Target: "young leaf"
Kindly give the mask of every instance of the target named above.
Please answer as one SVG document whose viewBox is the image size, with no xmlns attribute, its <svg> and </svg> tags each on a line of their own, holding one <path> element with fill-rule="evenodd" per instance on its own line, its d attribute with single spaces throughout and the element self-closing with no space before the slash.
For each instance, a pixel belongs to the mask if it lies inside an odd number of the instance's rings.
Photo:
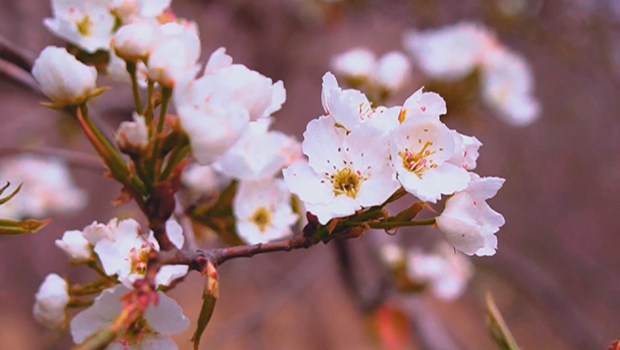
<svg viewBox="0 0 620 350">
<path fill-rule="evenodd" d="M 191 340 L 194 344 L 194 350 L 198 350 L 199 348 L 200 339 L 212 316 L 219 293 L 219 282 L 216 269 L 212 263 L 208 262 L 205 272 L 207 278 L 203 294 L 203 303 L 197 323 L 197 328 Z"/>
<path fill-rule="evenodd" d="M 501 349 L 506 350 L 518 350 L 520 349 L 516 342 L 503 318 L 494 301 L 490 293 L 487 293 L 486 300 L 487 305 L 488 327 L 489 332 Z"/>
<path fill-rule="evenodd" d="M 4 219 L 0 219 L 0 235 L 17 235 L 37 232 L 42 228 L 46 226 L 51 220 L 50 219 L 42 220 L 36 220 L 28 219 L 23 221 L 19 221 Z"/>
</svg>

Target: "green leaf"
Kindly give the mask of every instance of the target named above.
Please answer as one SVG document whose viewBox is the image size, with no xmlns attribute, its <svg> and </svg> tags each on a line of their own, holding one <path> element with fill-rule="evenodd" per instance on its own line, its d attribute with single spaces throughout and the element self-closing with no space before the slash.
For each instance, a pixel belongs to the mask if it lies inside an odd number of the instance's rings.
<svg viewBox="0 0 620 350">
<path fill-rule="evenodd" d="M 394 216 L 388 219 L 388 221 L 393 221 L 397 222 L 406 221 L 410 221 L 414 219 L 417 215 L 425 206 L 425 202 L 420 201 L 415 203 L 409 207 L 403 210 Z"/>
<path fill-rule="evenodd" d="M 12 199 L 21 189 L 23 184 L 20 184 L 9 196 L 2 198 L 0 198 L 0 205 L 4 204 L 5 203 Z M 0 196 L 10 185 L 10 183 L 8 181 L 5 186 L 0 189 Z"/>
<path fill-rule="evenodd" d="M 37 232 L 42 228 L 46 226 L 51 220 L 50 219 L 42 220 L 35 220 L 29 219 L 21 221 L 10 220 L 6 219 L 0 219 L 0 235 L 18 235 Z"/>
<path fill-rule="evenodd" d="M 495 303 L 491 294 L 487 292 L 486 301 L 487 305 L 488 329 L 495 341 L 502 350 L 519 350 L 519 347 L 516 342 L 502 316 Z"/>
<path fill-rule="evenodd" d="M 207 277 L 205 287 L 203 293 L 203 303 L 197 323 L 197 327 L 191 340 L 194 344 L 194 350 L 198 350 L 199 348 L 200 339 L 210 320 L 213 314 L 219 293 L 219 282 L 216 269 L 212 263 L 208 262 L 205 273 Z"/>
</svg>

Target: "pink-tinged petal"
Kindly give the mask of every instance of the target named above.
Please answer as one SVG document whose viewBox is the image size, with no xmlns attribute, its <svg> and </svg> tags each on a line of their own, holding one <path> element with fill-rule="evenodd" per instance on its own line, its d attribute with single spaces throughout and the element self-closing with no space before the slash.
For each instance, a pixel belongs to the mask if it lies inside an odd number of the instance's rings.
<svg viewBox="0 0 620 350">
<path fill-rule="evenodd" d="M 478 209 L 474 206 L 472 198 L 465 193 L 460 193 L 449 199 L 447 203 L 444 211 L 436 220 L 438 227 L 444 234 L 449 242 L 459 250 L 468 255 L 473 255 L 480 249 L 484 247 L 484 238 L 480 232 L 481 228 L 479 222 L 479 214 Z"/>
<path fill-rule="evenodd" d="M 169 219 L 166 223 L 166 232 L 168 236 L 172 243 L 179 249 L 183 248 L 185 238 L 183 233 L 183 229 L 179 223 L 174 219 Z"/>
<path fill-rule="evenodd" d="M 309 165 L 301 163 L 295 163 L 282 171 L 286 185 L 290 191 L 298 196 L 303 201 L 307 204 L 310 203 L 316 204 L 329 202 L 334 196 L 332 186 L 330 182 L 316 174 L 312 168 Z"/>
<path fill-rule="evenodd" d="M 155 281 L 158 286 L 162 285 L 167 287 L 173 281 L 181 277 L 185 276 L 188 272 L 188 265 L 166 265 L 161 267 L 159 272 L 157 273 Z"/>
<path fill-rule="evenodd" d="M 360 205 L 352 198 L 345 195 L 341 195 L 334 198 L 334 200 L 326 204 L 314 204 L 306 203 L 306 210 L 311 213 L 317 216 L 319 222 L 324 225 L 334 218 L 345 217 L 354 214 L 356 210 L 361 209 Z"/>
<path fill-rule="evenodd" d="M 120 314 L 122 307 L 120 300 L 130 289 L 122 285 L 119 285 L 105 290 L 97 297 L 96 297 L 92 306 L 79 313 L 72 319 L 70 324 L 71 334 L 74 342 L 78 344 L 103 327 L 108 326 Z"/>
<path fill-rule="evenodd" d="M 481 201 L 489 199 L 495 196 L 499 190 L 503 185 L 506 179 L 495 177 L 484 177 L 482 178 L 472 179 L 468 186 L 466 191 L 476 200 Z"/>
<path fill-rule="evenodd" d="M 144 317 L 152 328 L 156 331 L 164 335 L 170 335 L 180 333 L 189 327 L 190 323 L 189 319 L 183 315 L 183 311 L 180 305 L 173 299 L 169 297 L 162 292 L 158 292 L 158 305 L 151 304 L 144 313 Z"/>
</svg>

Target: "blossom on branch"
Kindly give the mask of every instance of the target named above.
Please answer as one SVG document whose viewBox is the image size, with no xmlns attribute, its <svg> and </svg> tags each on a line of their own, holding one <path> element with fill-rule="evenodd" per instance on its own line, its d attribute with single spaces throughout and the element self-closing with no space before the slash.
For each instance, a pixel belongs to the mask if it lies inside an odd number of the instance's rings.
<svg viewBox="0 0 620 350">
<path fill-rule="evenodd" d="M 188 318 L 183 315 L 183 310 L 177 302 L 160 291 L 157 295 L 158 303 L 149 305 L 142 316 L 139 317 L 105 349 L 110 350 L 143 350 L 147 349 L 168 350 L 178 349 L 176 343 L 170 339 L 170 335 L 181 333 L 189 326 L 190 322 Z M 71 333 L 74 342 L 79 344 L 91 335 L 104 327 L 110 326 L 120 313 L 124 305 L 121 299 L 131 290 L 121 284 L 117 286 L 104 290 L 95 300 L 92 306 L 76 315 L 70 323 Z"/>
<path fill-rule="evenodd" d="M 69 302 L 68 285 L 66 281 L 56 274 L 49 274 L 40 286 L 38 291 L 35 296 L 36 301 L 33 310 L 34 317 L 42 324 L 49 328 L 58 328 L 64 325 L 67 316 L 66 309 Z"/>
<path fill-rule="evenodd" d="M 437 225 L 444 234 L 449 242 L 457 249 L 468 255 L 486 256 L 494 255 L 497 248 L 497 237 L 494 235 L 505 222 L 504 217 L 492 209 L 485 201 L 494 197 L 503 184 L 505 180 L 497 177 L 481 177 L 474 173 L 470 173 L 471 179 L 466 189 L 456 193 L 446 201 L 446 206 L 441 215 L 436 218 Z"/>
<path fill-rule="evenodd" d="M 293 212 L 291 205 L 291 194 L 282 179 L 268 179 L 257 181 L 241 181 L 234 200 L 233 209 L 237 223 L 237 232 L 242 239 L 249 244 L 263 243 L 288 237 L 292 234 L 291 226 L 298 221 L 299 215 Z"/>
<path fill-rule="evenodd" d="M 91 258 L 92 254 L 92 246 L 89 241 L 85 239 L 81 231 L 75 230 L 71 231 L 66 231 L 63 235 L 61 240 L 56 240 L 55 242 L 56 246 L 63 250 L 69 257 L 71 261 L 77 263 L 86 261 Z"/>
<path fill-rule="evenodd" d="M 52 101 L 52 107 L 59 108 L 69 105 L 78 105 L 84 103 L 91 97 L 97 95 L 102 91 L 96 87 L 97 73 L 96 68 L 87 66 L 79 61 L 65 49 L 52 46 L 48 46 L 43 50 L 33 64 L 32 74 L 41 87 L 43 93 L 49 97 Z"/>
</svg>

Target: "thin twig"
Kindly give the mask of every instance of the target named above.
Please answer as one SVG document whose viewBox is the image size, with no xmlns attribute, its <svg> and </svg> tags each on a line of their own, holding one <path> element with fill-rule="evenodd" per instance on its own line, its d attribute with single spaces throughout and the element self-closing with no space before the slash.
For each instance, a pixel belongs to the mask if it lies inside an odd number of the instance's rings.
<svg viewBox="0 0 620 350">
<path fill-rule="evenodd" d="M 12 42 L 8 40 L 2 36 L 0 36 L 0 59 L 10 62 L 15 65 L 26 71 L 31 71 L 34 60 L 36 57 L 35 53 Z"/>
<path fill-rule="evenodd" d="M 40 95 L 43 95 L 38 85 L 35 80 L 30 73 L 19 66 L 11 62 L 6 60 L 0 59 L 0 74 L 8 78 L 14 82 L 31 90 L 36 92 Z"/>
</svg>

